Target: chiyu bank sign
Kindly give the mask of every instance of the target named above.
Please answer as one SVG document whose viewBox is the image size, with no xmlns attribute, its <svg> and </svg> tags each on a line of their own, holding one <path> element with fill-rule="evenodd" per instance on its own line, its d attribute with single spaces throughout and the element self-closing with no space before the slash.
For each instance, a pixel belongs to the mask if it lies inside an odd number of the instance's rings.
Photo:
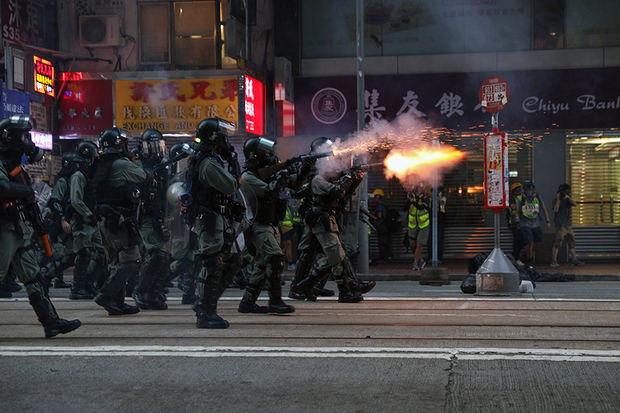
<svg viewBox="0 0 620 413">
<path fill-rule="evenodd" d="M 264 107 L 263 109 L 264 102 L 263 83 L 260 81 L 248 75 L 244 75 L 244 102 L 243 111 L 245 115 L 245 131 L 257 135 L 262 135 L 264 130 L 263 117 Z"/>
</svg>

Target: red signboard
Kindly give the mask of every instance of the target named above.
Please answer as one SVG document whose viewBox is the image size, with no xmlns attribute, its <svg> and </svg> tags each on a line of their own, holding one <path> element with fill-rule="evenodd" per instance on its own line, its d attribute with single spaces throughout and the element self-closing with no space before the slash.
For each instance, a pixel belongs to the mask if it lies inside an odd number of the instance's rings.
<svg viewBox="0 0 620 413">
<path fill-rule="evenodd" d="M 54 97 L 55 96 L 54 85 L 54 66 L 50 61 L 41 58 L 37 56 L 33 56 L 34 87 L 34 91 Z"/>
<path fill-rule="evenodd" d="M 510 89 L 508 83 L 501 76 L 493 76 L 484 80 L 479 91 L 479 101 L 481 106 L 489 113 L 495 113 L 501 111 L 507 103 L 510 96 Z"/>
<path fill-rule="evenodd" d="M 260 81 L 250 76 L 245 75 L 244 101 L 245 123 L 245 131 L 257 135 L 263 135 L 263 118 L 264 104 L 263 83 Z"/>
<path fill-rule="evenodd" d="M 276 106 L 278 122 L 277 136 L 295 136 L 295 104 L 285 100 L 276 101 Z"/>
<path fill-rule="evenodd" d="M 113 85 L 112 80 L 98 79 L 90 80 L 74 80 L 68 81 L 60 103 L 59 118 L 59 135 L 78 138 L 85 136 L 95 136 L 105 129 L 113 127 L 114 116 L 113 109 Z"/>
</svg>

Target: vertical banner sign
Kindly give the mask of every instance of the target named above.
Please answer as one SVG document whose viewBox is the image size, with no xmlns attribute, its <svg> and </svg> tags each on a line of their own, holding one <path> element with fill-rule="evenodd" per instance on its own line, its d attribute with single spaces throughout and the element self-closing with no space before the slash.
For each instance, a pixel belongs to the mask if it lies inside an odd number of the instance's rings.
<svg viewBox="0 0 620 413">
<path fill-rule="evenodd" d="M 246 74 L 244 77 L 244 102 L 245 124 L 245 131 L 257 135 L 262 135 L 264 129 L 263 114 L 264 110 L 263 106 L 264 102 L 263 83 L 260 81 Z"/>
<path fill-rule="evenodd" d="M 50 61 L 43 59 L 37 56 L 33 56 L 34 88 L 35 91 L 53 97 L 55 96 L 54 85 L 54 66 Z"/>
<path fill-rule="evenodd" d="M 508 193 L 509 195 L 508 164 L 508 151 L 507 138 L 505 133 L 484 134 L 484 154 L 485 176 L 484 184 L 485 194 L 485 208 L 490 209 L 496 209 L 507 208 L 509 205 Z"/>
</svg>

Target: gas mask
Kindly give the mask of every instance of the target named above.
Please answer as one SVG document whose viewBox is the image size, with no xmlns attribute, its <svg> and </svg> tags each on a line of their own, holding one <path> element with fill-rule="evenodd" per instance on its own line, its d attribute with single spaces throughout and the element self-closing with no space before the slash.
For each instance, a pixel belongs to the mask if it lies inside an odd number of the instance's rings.
<svg viewBox="0 0 620 413">
<path fill-rule="evenodd" d="M 43 150 L 37 147 L 32 140 L 29 132 L 31 128 L 30 119 L 28 116 L 20 115 L 15 115 L 0 121 L 0 141 L 1 145 L 7 148 L 26 155 L 29 163 L 34 163 L 38 162 L 42 159 L 44 154 Z"/>
</svg>

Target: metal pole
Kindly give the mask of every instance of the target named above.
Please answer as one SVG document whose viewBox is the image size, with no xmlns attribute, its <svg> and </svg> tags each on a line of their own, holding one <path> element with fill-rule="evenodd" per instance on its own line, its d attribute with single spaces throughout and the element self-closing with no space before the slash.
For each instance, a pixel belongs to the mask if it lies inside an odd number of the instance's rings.
<svg viewBox="0 0 620 413">
<path fill-rule="evenodd" d="M 245 62 L 246 68 L 248 65 L 249 60 L 250 62 L 250 51 L 249 40 L 249 13 L 248 0 L 244 0 L 243 2 L 245 11 L 245 58 L 246 64 Z"/>
<path fill-rule="evenodd" d="M 364 69 L 363 65 L 364 61 L 364 0 L 356 0 L 356 44 L 357 82 L 357 110 L 358 130 L 363 130 L 365 126 L 365 98 L 364 100 L 365 86 Z M 359 273 L 368 273 L 369 269 L 368 229 L 366 224 L 360 223 L 358 232 L 359 236 L 358 245 L 359 245 L 358 266 Z M 366 175 L 360 187 L 360 207 L 368 209 L 368 179 Z"/>
<path fill-rule="evenodd" d="M 433 185 L 432 194 L 432 252 L 431 263 L 433 268 L 436 268 L 438 264 L 438 173 L 436 168 L 434 168 L 432 182 Z M 436 138 L 433 142 L 433 146 L 439 148 L 440 145 L 438 140 Z"/>
<path fill-rule="evenodd" d="M 499 210 L 494 210 L 494 248 L 500 248 L 500 215 Z"/>
</svg>

